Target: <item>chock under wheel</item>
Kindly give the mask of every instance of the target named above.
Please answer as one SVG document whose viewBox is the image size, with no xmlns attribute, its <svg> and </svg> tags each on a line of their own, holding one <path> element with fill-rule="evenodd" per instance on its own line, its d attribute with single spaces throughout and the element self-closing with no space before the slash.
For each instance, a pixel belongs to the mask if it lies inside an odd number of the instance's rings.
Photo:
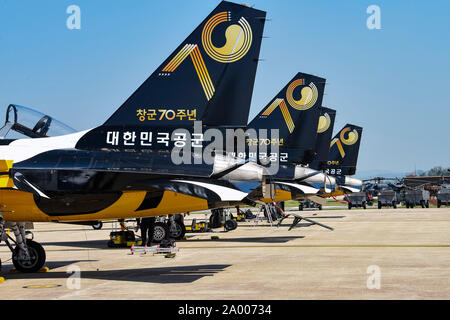
<svg viewBox="0 0 450 320">
<path fill-rule="evenodd" d="M 44 273 L 49 271 L 50 269 L 48 267 L 44 267 L 42 268 L 36 272 L 40 273 Z M 20 271 L 14 268 L 10 270 L 9 273 L 21 273 Z"/>
</svg>

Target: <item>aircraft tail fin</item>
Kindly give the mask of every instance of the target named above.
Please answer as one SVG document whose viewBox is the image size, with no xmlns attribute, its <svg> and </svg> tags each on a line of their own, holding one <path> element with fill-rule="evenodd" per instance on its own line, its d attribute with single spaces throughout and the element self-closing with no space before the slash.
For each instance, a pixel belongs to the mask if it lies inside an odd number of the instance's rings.
<svg viewBox="0 0 450 320">
<path fill-rule="evenodd" d="M 319 108 L 322 103 L 326 79 L 303 73 L 297 73 L 293 79 L 289 82 L 249 124 L 248 128 L 257 129 L 279 129 L 280 148 L 288 153 L 290 162 L 301 163 L 308 163 L 312 161 L 314 154 L 315 142 L 317 134 L 317 125 L 320 114 Z"/>
<path fill-rule="evenodd" d="M 344 175 L 354 175 L 356 171 L 357 162 L 362 135 L 363 128 L 352 124 L 346 124 L 343 129 L 338 132 L 335 137 L 331 140 L 328 164 L 328 174 L 337 176 Z"/>
<path fill-rule="evenodd" d="M 143 126 L 168 126 L 191 126 L 193 119 L 202 120 L 204 125 L 218 126 L 225 123 L 230 126 L 245 127 L 247 123 L 265 21 L 266 13 L 248 6 L 222 1 L 207 17 L 121 106 L 103 125 L 108 126 L 120 126 L 124 125 Z"/>
<path fill-rule="evenodd" d="M 324 107 L 320 107 L 320 113 L 319 124 L 318 124 L 316 144 L 315 148 L 316 154 L 313 161 L 309 166 L 311 168 L 317 170 L 325 170 L 327 167 L 327 163 L 329 155 L 330 147 L 330 143 L 332 136 L 336 114 L 336 110 Z"/>
</svg>

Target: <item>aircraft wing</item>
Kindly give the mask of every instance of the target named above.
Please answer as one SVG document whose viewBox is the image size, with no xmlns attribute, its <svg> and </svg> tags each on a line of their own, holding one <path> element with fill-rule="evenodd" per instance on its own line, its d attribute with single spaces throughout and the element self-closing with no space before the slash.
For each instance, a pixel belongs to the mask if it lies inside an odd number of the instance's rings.
<svg viewBox="0 0 450 320">
<path fill-rule="evenodd" d="M 361 190 L 359 189 L 347 186 L 340 186 L 341 189 L 347 192 L 352 192 L 350 193 L 357 192 L 361 192 Z"/>
<path fill-rule="evenodd" d="M 152 188 L 162 190 L 174 192 L 209 200 L 213 202 L 222 201 L 241 201 L 249 194 L 241 191 L 232 184 L 226 181 L 216 180 L 180 178 L 181 179 L 168 179 L 144 180 L 132 185 L 133 188 L 144 189 Z"/>
<path fill-rule="evenodd" d="M 306 194 L 317 194 L 319 191 L 320 190 L 309 186 L 297 183 L 286 182 L 282 181 L 275 181 L 275 184 L 279 185 L 281 189 L 286 189 L 286 188 L 290 190 L 294 190 L 297 192 L 301 191 L 299 192 Z"/>
</svg>

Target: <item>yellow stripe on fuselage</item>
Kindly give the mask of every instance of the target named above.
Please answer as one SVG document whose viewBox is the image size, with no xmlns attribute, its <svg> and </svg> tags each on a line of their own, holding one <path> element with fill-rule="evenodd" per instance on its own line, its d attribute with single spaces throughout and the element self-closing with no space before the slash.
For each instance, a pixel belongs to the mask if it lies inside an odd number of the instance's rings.
<svg viewBox="0 0 450 320">
<path fill-rule="evenodd" d="M 165 191 L 162 200 L 156 208 L 145 210 L 135 211 L 141 204 L 145 197 L 147 191 L 124 191 L 122 196 L 114 203 L 108 207 L 95 213 L 64 216 L 50 216 L 41 211 L 37 206 L 31 193 L 15 190 L 0 190 L 0 204 L 2 204 L 2 215 L 5 220 L 19 222 L 23 221 L 32 222 L 55 222 L 78 221 L 86 221 L 109 220 L 156 216 L 170 214 L 181 213 L 191 211 L 208 210 L 208 204 L 206 200 L 169 191 Z"/>
</svg>

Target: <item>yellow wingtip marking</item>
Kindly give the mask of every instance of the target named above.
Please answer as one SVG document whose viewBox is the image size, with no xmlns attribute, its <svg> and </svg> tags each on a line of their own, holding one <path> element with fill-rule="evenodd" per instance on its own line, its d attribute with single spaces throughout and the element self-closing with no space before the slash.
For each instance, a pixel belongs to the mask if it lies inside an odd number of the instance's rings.
<svg viewBox="0 0 450 320">
<path fill-rule="evenodd" d="M 10 188 L 14 187 L 14 185 L 13 181 L 10 177 L 5 175 L 6 176 L 0 176 L 0 188 Z"/>
<path fill-rule="evenodd" d="M 5 172 L 9 171 L 12 167 L 13 165 L 13 160 L 0 160 L 0 170 L 1 172 Z"/>
</svg>

